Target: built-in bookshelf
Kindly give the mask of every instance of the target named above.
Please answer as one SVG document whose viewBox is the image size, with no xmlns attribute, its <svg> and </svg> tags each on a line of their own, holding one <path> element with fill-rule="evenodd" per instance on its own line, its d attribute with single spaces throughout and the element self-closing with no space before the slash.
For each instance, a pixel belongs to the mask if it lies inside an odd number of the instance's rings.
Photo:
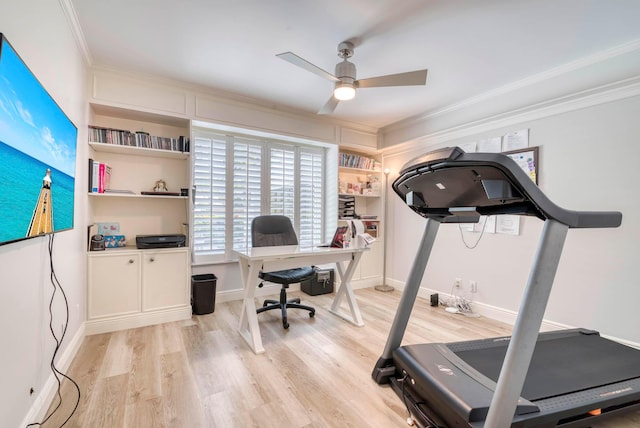
<svg viewBox="0 0 640 428">
<path fill-rule="evenodd" d="M 151 234 L 182 233 L 184 224 L 189 222 L 190 157 L 189 152 L 189 120 L 122 109 L 93 105 L 91 124 L 88 129 L 89 167 L 98 171 L 97 175 L 89 175 L 90 223 L 111 222 L 119 223 L 123 234 L 127 236 L 127 243 L 134 244 L 136 235 Z M 100 168 L 92 168 L 92 165 L 105 165 L 103 172 L 109 171 L 108 177 L 100 178 Z M 159 182 L 164 192 L 156 192 Z"/>
<path fill-rule="evenodd" d="M 339 152 L 339 184 L 338 191 L 341 196 L 353 195 L 355 197 L 372 197 L 379 198 L 381 190 L 381 173 L 380 162 L 376 158 L 362 154 L 351 152 Z"/>
<path fill-rule="evenodd" d="M 382 175 L 380 159 L 374 155 L 345 149 L 340 151 L 338 159 L 338 218 L 342 221 L 349 221 L 354 218 L 362 220 L 366 233 L 377 239 L 363 256 L 353 279 L 373 281 L 381 275 L 382 257 L 382 234 L 380 233 L 382 225 L 383 201 Z"/>
<path fill-rule="evenodd" d="M 88 252 L 88 304 L 86 329 L 91 334 L 190 318 L 189 291 L 190 259 L 188 247 L 160 249 L 137 249 L 136 235 L 186 234 L 188 243 L 190 211 L 190 185 L 189 120 L 139 111 L 92 104 L 88 141 L 88 165 L 90 171 L 97 170 L 96 175 L 88 174 L 88 235 L 103 234 L 105 243 L 111 238 L 117 238 L 124 246 Z M 103 225 L 113 225 L 105 233 Z M 109 236 L 111 230 L 118 231 Z"/>
</svg>

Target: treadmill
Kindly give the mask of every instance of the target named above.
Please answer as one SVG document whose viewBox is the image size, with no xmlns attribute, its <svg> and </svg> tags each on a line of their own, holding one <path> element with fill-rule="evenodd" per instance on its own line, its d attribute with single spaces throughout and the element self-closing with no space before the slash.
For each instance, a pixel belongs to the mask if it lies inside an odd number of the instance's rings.
<svg viewBox="0 0 640 428">
<path fill-rule="evenodd" d="M 640 408 L 640 351 L 602 337 L 594 330 L 576 329 L 539 333 L 568 228 L 612 228 L 621 225 L 622 214 L 618 212 L 589 212 L 565 210 L 551 202 L 514 160 L 501 153 L 467 153 L 456 147 L 437 150 L 416 158 L 405 165 L 392 186 L 397 195 L 414 211 L 427 219 L 422 238 L 395 315 L 385 347 L 373 370 L 372 377 L 379 384 L 389 384 L 406 405 L 413 423 L 421 427 L 585 427 L 613 416 Z M 513 331 L 512 336 L 446 344 L 437 343 L 400 346 L 439 227 L 443 223 L 475 223 L 484 215 L 533 215 L 544 221 L 541 237 Z"/>
</svg>

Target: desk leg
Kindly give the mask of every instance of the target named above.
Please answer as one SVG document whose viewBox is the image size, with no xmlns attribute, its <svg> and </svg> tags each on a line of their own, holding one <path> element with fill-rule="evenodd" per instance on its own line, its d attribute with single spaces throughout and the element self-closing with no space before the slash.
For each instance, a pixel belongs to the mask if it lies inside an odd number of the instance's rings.
<svg viewBox="0 0 640 428">
<path fill-rule="evenodd" d="M 239 261 L 241 274 L 244 290 L 244 297 L 242 310 L 240 315 L 239 332 L 255 354 L 264 353 L 265 351 L 262 345 L 260 330 L 258 322 L 254 297 L 257 284 L 260 262 L 255 262 L 249 265 L 247 260 L 241 258 Z"/>
<path fill-rule="evenodd" d="M 348 264 L 346 270 L 344 270 L 343 262 L 337 262 L 336 265 L 341 281 L 340 287 L 336 293 L 330 312 L 358 326 L 365 326 L 350 282 L 354 272 L 355 268 L 358 264 L 363 253 L 359 251 L 353 253 L 353 258 Z M 351 315 L 343 313 L 339 310 L 342 299 L 346 294 L 347 300 L 350 309 Z"/>
</svg>

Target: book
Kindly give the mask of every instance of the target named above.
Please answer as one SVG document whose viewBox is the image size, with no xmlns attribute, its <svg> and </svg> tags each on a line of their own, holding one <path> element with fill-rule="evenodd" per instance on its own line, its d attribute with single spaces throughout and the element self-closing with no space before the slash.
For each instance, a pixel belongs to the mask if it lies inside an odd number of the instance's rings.
<svg viewBox="0 0 640 428">
<path fill-rule="evenodd" d="M 96 193 L 98 192 L 99 176 L 99 162 L 94 161 L 93 163 L 92 161 L 92 177 L 91 181 L 92 185 L 91 192 Z"/>
<path fill-rule="evenodd" d="M 88 158 L 88 191 L 90 194 L 93 190 L 92 191 L 93 179 L 93 164 L 94 162 L 92 158 Z"/>
<path fill-rule="evenodd" d="M 345 243 L 348 247 L 349 238 L 345 240 L 345 236 L 348 232 L 349 229 L 348 226 L 338 226 L 335 232 L 330 246 L 334 248 L 345 248 Z"/>
<path fill-rule="evenodd" d="M 111 175 L 112 171 L 112 167 L 108 164 L 95 161 L 91 159 L 89 161 L 90 174 L 89 175 L 89 193 L 104 193 L 110 186 Z"/>
</svg>

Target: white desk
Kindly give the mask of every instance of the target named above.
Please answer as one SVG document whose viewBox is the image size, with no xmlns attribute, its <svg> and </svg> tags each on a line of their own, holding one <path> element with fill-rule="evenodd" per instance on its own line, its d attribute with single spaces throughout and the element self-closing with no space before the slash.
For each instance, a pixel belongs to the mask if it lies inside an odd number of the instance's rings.
<svg viewBox="0 0 640 428">
<path fill-rule="evenodd" d="M 358 326 L 364 325 L 350 282 L 356 267 L 365 249 L 345 248 L 330 248 L 287 246 L 276 246 L 274 247 L 261 247 L 251 248 L 245 251 L 235 251 L 239 262 L 244 291 L 244 298 L 239 327 L 239 332 L 256 354 L 264 352 L 256 310 L 255 299 L 255 291 L 260 280 L 258 275 L 261 270 L 267 272 L 306 266 L 335 263 L 340 279 L 341 284 L 335 296 L 330 312 Z M 345 314 L 339 310 L 342 299 L 346 295 L 351 314 Z M 344 262 L 348 262 L 345 269 Z"/>
</svg>

